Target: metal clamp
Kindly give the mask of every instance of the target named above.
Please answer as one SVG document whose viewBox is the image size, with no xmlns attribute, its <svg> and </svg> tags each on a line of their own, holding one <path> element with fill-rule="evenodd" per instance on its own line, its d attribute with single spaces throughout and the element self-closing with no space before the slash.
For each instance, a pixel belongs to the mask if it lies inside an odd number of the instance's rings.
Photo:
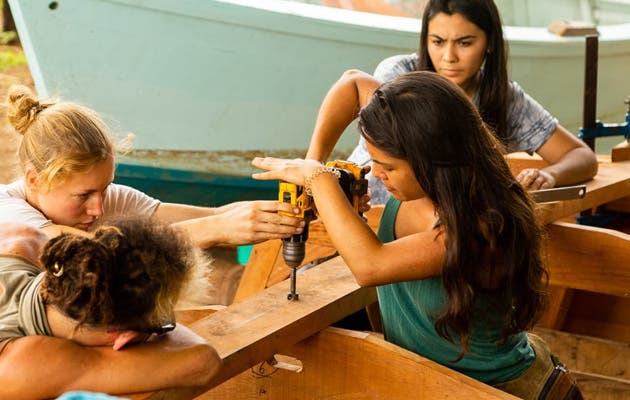
<svg viewBox="0 0 630 400">
<path fill-rule="evenodd" d="M 553 202 L 554 201 L 571 200 L 584 198 L 586 191 L 586 185 L 577 185 L 573 186 L 559 187 L 555 188 L 535 190 L 530 192 L 537 203 Z"/>
</svg>

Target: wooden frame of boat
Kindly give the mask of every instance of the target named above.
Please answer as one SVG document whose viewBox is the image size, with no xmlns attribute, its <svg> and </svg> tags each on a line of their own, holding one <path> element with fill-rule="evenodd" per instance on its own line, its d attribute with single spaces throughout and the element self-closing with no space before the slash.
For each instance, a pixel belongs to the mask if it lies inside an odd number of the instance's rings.
<svg viewBox="0 0 630 400">
<path fill-rule="evenodd" d="M 255 246 L 238 291 L 235 303 L 218 312 L 208 309 L 181 311 L 180 320 L 215 346 L 223 360 L 224 367 L 208 392 L 180 389 L 131 396 L 135 399 L 161 399 L 176 395 L 200 395 L 200 399 L 365 399 L 452 398 L 509 399 L 513 397 L 385 341 L 377 333 L 349 331 L 327 327 L 332 323 L 376 301 L 375 289 L 358 287 L 348 268 L 339 256 L 301 274 L 299 278 L 300 302 L 287 302 L 289 269 L 278 256 L 281 244 L 279 240 L 266 242 Z M 587 186 L 586 196 L 581 199 L 540 204 L 541 216 L 549 226 L 546 250 L 551 284 L 556 289 L 555 296 L 564 295 L 569 288 L 614 296 L 628 304 L 630 293 L 630 234 L 609 229 L 582 226 L 561 221 L 580 211 L 613 203 L 615 209 L 630 212 L 630 160 L 611 162 L 609 157 L 600 156 L 599 173 Z M 572 334 L 555 330 L 537 329 L 537 333 L 543 336 L 576 374 L 582 387 L 598 399 L 623 398 L 630 393 L 630 377 L 627 368 L 630 346 L 627 339 L 621 342 Z M 335 252 L 322 225 L 313 222 L 305 262 Z M 528 156 L 510 155 L 509 160 L 514 171 L 541 162 Z M 543 325 L 554 327 L 565 315 L 566 307 L 552 307 Z M 383 207 L 375 207 L 368 213 L 368 222 L 373 229 L 378 223 Z M 623 325 L 626 331 L 629 323 L 623 319 L 610 322 Z M 567 306 L 570 299 L 560 297 L 560 306 Z M 592 336 L 606 336 L 605 329 Z"/>
</svg>

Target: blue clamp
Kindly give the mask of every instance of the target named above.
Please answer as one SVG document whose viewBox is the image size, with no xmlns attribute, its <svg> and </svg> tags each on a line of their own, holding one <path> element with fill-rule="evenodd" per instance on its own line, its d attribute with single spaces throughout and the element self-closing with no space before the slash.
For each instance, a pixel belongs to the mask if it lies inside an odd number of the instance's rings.
<svg viewBox="0 0 630 400">
<path fill-rule="evenodd" d="M 594 139 L 599 137 L 620 136 L 624 136 L 625 140 L 630 140 L 630 97 L 623 102 L 629 106 L 626 115 L 625 123 L 620 123 L 604 124 L 600 121 L 596 121 L 595 127 L 587 128 L 580 128 L 579 131 L 578 137 L 583 140 Z"/>
</svg>

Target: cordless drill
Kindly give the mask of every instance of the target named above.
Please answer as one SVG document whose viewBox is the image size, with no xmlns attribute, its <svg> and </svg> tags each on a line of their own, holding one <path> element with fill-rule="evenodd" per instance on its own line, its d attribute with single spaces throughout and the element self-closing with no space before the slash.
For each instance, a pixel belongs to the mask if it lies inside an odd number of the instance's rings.
<svg viewBox="0 0 630 400">
<path fill-rule="evenodd" d="M 308 238 L 309 226 L 310 221 L 315 217 L 316 211 L 313 199 L 305 192 L 304 187 L 281 181 L 279 187 L 279 201 L 291 204 L 300 210 L 296 216 L 304 219 L 305 223 L 303 231 L 299 234 L 295 234 L 283 240 L 282 253 L 284 261 L 291 269 L 291 292 L 287 295 L 288 300 L 299 300 L 299 295 L 296 291 L 296 279 L 297 269 L 303 261 L 305 254 L 305 244 Z M 367 182 L 364 169 L 356 164 L 346 161 L 337 160 L 328 162 L 325 166 L 333 168 L 340 172 L 339 183 L 352 207 L 358 212 L 361 197 L 367 193 Z"/>
</svg>

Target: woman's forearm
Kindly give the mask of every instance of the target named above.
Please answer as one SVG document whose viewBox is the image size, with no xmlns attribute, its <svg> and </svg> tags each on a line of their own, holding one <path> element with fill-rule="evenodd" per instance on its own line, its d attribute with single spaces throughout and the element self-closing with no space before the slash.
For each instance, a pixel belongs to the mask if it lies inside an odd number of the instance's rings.
<svg viewBox="0 0 630 400">
<path fill-rule="evenodd" d="M 558 125 L 555 131 L 550 137 L 536 152 L 550 165 L 541 170 L 551 175 L 555 181 L 555 186 L 569 185 L 586 181 L 592 178 L 596 175 L 598 169 L 598 165 L 596 157 L 592 150 L 583 142 L 578 139 L 562 126 Z"/>
<path fill-rule="evenodd" d="M 594 177 L 598 170 L 597 159 L 590 149 L 580 147 L 572 150 L 565 154 L 564 157 L 557 162 L 541 169 L 555 177 L 556 186 L 570 185 L 584 182 Z"/>
<path fill-rule="evenodd" d="M 115 394 L 149 391 L 177 387 L 192 387 L 205 386 L 218 371 L 222 363 L 214 349 L 199 337 L 186 328 L 179 326 L 176 330 L 156 342 L 136 345 L 115 352 L 111 347 L 85 347 L 68 340 L 51 337 L 31 336 L 13 340 L 5 349 L 0 360 L 0 397 L 4 399 L 24 399 L 54 398 L 67 391 L 74 390 L 87 390 Z"/>
<path fill-rule="evenodd" d="M 357 70 L 348 70 L 342 76 L 331 88 L 325 97 L 320 108 L 306 158 L 326 162 L 338 140 L 351 122 L 357 118 L 360 108 L 366 103 L 368 98 L 379 85 L 378 81 L 368 74 Z"/>
</svg>

